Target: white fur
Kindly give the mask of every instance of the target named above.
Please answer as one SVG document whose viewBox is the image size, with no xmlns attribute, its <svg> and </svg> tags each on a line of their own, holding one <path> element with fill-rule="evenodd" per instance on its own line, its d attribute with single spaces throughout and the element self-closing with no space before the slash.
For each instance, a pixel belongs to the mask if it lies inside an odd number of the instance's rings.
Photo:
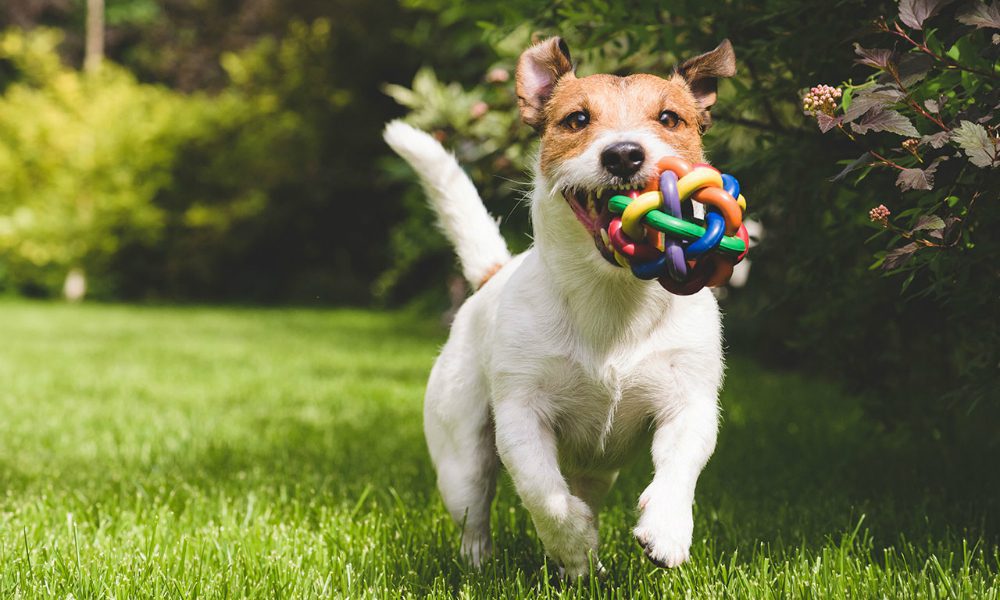
<svg viewBox="0 0 1000 600">
<path fill-rule="evenodd" d="M 462 554 L 477 565 L 491 552 L 489 516 L 499 462 L 506 467 L 548 553 L 573 577 L 585 573 L 596 558 L 599 509 L 620 468 L 650 441 L 656 474 L 638 502 L 641 513 L 634 534 L 654 563 L 674 567 L 688 559 L 693 526 L 692 509 L 696 480 L 715 447 L 718 414 L 717 397 L 723 374 L 720 315 L 713 295 L 707 290 L 685 297 L 669 295 L 655 282 L 642 281 L 605 261 L 562 197 L 563 186 L 590 185 L 600 167 L 592 149 L 560 168 L 557 182 L 548 182 L 537 172 L 531 208 L 536 245 L 510 261 L 458 310 L 449 338 L 430 375 L 425 401 L 425 433 L 444 503 L 462 529 Z M 466 178 L 453 177 L 457 191 L 427 184 L 450 233 L 449 223 L 482 222 L 483 208 L 472 205 Z M 427 168 L 441 164 L 446 153 L 428 137 L 420 137 L 421 143 L 408 145 L 404 154 L 425 181 L 438 176 Z M 453 237 L 463 264 L 481 264 L 479 248 L 466 238 Z M 496 239 L 475 239 L 497 257 Z M 393 124 L 387 132 L 396 148 L 402 136 Z M 646 155 L 673 152 L 670 148 L 649 147 Z M 631 135 L 648 145 L 650 136 Z"/>
<path fill-rule="evenodd" d="M 465 278 L 473 285 L 478 285 L 499 266 L 510 260 L 511 256 L 494 220 L 486 210 L 473 184 L 452 155 L 445 150 L 432 136 L 398 120 L 387 124 L 384 131 L 384 139 L 397 153 L 408 161 L 418 173 L 442 229 L 455 246 Z"/>
</svg>

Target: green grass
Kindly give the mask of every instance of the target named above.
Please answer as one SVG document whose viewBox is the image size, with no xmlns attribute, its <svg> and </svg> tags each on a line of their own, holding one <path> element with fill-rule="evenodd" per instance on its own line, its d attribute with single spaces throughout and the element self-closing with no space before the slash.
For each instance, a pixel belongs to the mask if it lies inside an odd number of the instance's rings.
<svg viewBox="0 0 1000 600">
<path fill-rule="evenodd" d="M 426 375 L 445 333 L 434 321 L 391 312 L 73 306 L 0 301 L 0 597 L 12 597 L 482 597 L 811 597 L 820 598 L 931 597 L 997 598 L 1000 593 L 995 462 L 986 457 L 940 452 L 933 442 L 886 435 L 864 418 L 857 400 L 820 381 L 763 370 L 747 359 L 733 358 L 722 402 L 725 413 L 719 447 L 699 485 L 692 563 L 670 572 L 649 565 L 630 536 L 635 500 L 649 477 L 648 461 L 625 471 L 602 516 L 602 556 L 610 577 L 566 585 L 554 579 L 525 513 L 505 480 L 494 508 L 496 558 L 479 574 L 457 562 L 457 534 L 438 498 L 421 431 L 421 395 Z"/>
</svg>

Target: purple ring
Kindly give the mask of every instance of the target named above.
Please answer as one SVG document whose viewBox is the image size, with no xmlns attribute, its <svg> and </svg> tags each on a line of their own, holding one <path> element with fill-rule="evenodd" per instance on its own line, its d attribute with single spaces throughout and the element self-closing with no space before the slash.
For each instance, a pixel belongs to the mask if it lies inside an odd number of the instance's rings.
<svg viewBox="0 0 1000 600">
<path fill-rule="evenodd" d="M 677 186 L 678 179 L 675 173 L 669 170 L 664 170 L 659 179 L 660 191 L 663 199 L 662 202 L 666 212 L 677 218 L 681 218 L 681 208 Z"/>
<path fill-rule="evenodd" d="M 661 173 L 659 182 L 663 208 L 665 212 L 677 218 L 682 218 L 680 202 L 677 186 L 678 176 L 667 168 Z M 684 257 L 684 251 L 680 243 L 669 237 L 665 237 L 665 253 L 668 257 L 666 263 L 667 269 L 672 279 L 682 283 L 687 277 L 688 273 L 688 267 Z"/>
</svg>

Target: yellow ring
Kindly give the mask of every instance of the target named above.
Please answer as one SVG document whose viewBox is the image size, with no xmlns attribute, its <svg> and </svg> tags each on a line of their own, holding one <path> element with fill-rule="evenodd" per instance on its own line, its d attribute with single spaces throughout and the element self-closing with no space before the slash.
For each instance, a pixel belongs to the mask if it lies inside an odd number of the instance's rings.
<svg viewBox="0 0 1000 600">
<path fill-rule="evenodd" d="M 625 256 L 621 255 L 617 250 L 613 250 L 613 255 L 615 259 L 619 264 L 621 266 L 625 268 L 630 268 L 630 264 Z"/>
<path fill-rule="evenodd" d="M 704 167 L 695 167 L 690 173 L 679 179 L 677 184 L 679 199 L 683 201 L 687 200 L 694 192 L 701 188 L 710 186 L 714 187 L 723 188 L 723 184 L 721 174 L 716 170 Z M 629 233 L 627 229 L 625 233 Z"/>
<path fill-rule="evenodd" d="M 640 195 L 629 204 L 621 214 L 622 228 L 626 235 L 633 241 L 640 242 L 645 238 L 645 231 L 642 225 L 642 218 L 650 211 L 661 207 L 662 197 L 659 192 L 647 192 Z"/>
<path fill-rule="evenodd" d="M 741 207 L 741 211 L 745 213 L 747 206 L 747 202 L 745 198 L 742 194 L 740 194 L 738 199 L 737 200 L 737 204 Z"/>
</svg>

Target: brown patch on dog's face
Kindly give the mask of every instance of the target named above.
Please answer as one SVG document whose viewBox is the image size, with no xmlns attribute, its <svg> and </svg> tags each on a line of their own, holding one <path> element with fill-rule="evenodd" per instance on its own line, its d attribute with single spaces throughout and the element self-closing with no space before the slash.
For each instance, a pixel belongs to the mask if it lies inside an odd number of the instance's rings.
<svg viewBox="0 0 1000 600">
<path fill-rule="evenodd" d="M 700 129 L 702 125 L 701 108 L 684 79 L 677 74 L 666 80 L 652 75 L 640 74 L 626 77 L 607 75 L 595 75 L 583 78 L 565 77 L 559 81 L 545 108 L 544 126 L 542 130 L 541 169 L 544 174 L 551 175 L 556 166 L 584 152 L 602 134 L 618 132 L 645 132 L 660 139 L 680 156 L 694 163 L 701 159 L 702 151 Z M 586 116 L 586 125 L 577 122 L 577 112 Z M 659 158 L 650 156 L 653 161 Z"/>
</svg>

